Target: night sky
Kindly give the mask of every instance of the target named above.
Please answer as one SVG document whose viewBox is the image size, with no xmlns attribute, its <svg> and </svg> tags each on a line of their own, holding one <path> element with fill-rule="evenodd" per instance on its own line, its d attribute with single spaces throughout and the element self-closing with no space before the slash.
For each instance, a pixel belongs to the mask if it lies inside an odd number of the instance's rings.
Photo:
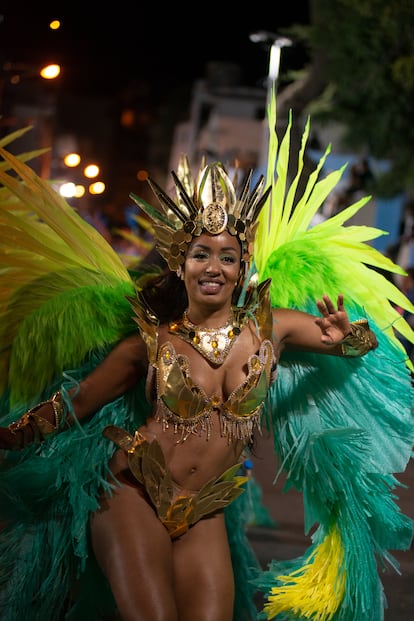
<svg viewBox="0 0 414 621">
<path fill-rule="evenodd" d="M 0 10 L 0 60 L 39 64 L 55 61 L 62 65 L 61 81 L 64 88 L 84 93 L 109 95 L 133 80 L 150 82 L 161 93 L 180 84 L 192 84 L 195 80 L 203 78 L 207 63 L 216 61 L 234 63 L 240 66 L 244 85 L 261 86 L 266 76 L 269 55 L 265 48 L 249 40 L 249 34 L 259 29 L 283 35 L 283 29 L 295 23 L 308 23 L 308 1 L 284 2 L 283 9 L 273 8 L 270 13 L 264 2 L 260 11 L 256 2 L 252 16 L 235 4 L 227 10 L 212 4 L 193 5 L 193 13 L 183 12 L 182 4 L 171 5 L 165 10 L 156 2 L 151 9 L 147 4 L 120 2 L 124 10 L 108 9 L 101 3 L 97 4 L 97 9 L 82 10 L 64 2 L 54 3 L 56 10 L 46 10 L 47 3 L 38 2 L 31 8 L 15 2 L 2 3 Z M 298 68 L 304 56 L 300 49 L 284 48 L 281 68 Z M 54 33 L 48 29 L 48 22 L 55 17 L 61 20 L 62 28 Z"/>
</svg>

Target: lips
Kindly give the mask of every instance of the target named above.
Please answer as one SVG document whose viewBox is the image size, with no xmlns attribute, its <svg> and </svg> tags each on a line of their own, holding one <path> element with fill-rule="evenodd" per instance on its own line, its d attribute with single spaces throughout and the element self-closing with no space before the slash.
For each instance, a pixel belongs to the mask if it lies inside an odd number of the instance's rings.
<svg viewBox="0 0 414 621">
<path fill-rule="evenodd" d="M 221 289 L 222 285 L 223 284 L 217 281 L 208 280 L 204 280 L 199 282 L 200 287 L 202 291 L 203 292 L 207 294 L 214 294 L 218 293 Z"/>
</svg>

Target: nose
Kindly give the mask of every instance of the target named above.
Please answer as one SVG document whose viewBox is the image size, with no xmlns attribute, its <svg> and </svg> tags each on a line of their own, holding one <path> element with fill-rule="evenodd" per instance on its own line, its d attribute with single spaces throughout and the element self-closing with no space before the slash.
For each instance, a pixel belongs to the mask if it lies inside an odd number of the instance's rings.
<svg viewBox="0 0 414 621">
<path fill-rule="evenodd" d="M 207 274 L 215 274 L 220 273 L 221 269 L 220 261 L 215 257 L 210 257 L 207 265 L 205 270 Z"/>
</svg>

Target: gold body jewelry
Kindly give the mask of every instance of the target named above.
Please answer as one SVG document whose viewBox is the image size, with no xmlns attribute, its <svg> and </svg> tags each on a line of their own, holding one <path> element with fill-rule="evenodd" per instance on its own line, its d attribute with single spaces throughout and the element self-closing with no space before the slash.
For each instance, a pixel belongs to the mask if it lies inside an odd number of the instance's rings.
<svg viewBox="0 0 414 621">
<path fill-rule="evenodd" d="M 14 433 L 19 431 L 23 431 L 23 441 L 17 448 L 24 448 L 30 444 L 35 443 L 40 443 L 49 436 L 53 434 L 58 430 L 61 423 L 64 412 L 60 390 L 53 395 L 51 399 L 40 403 L 26 412 L 18 421 L 12 423 L 7 427 Z M 51 404 L 53 408 L 54 418 L 54 422 L 51 422 L 38 414 L 38 409 L 47 404 Z"/>
<path fill-rule="evenodd" d="M 232 346 L 240 332 L 240 326 L 237 324 L 233 315 L 224 325 L 218 328 L 203 328 L 192 323 L 188 318 L 186 310 L 181 320 L 169 323 L 169 333 L 176 334 L 189 343 L 207 359 L 215 365 L 221 365 L 224 361 Z"/>
<path fill-rule="evenodd" d="M 348 335 L 341 341 L 342 355 L 348 357 L 354 357 L 363 356 L 375 347 L 376 343 L 369 326 L 368 320 L 362 319 L 351 323 L 351 333 Z"/>
<path fill-rule="evenodd" d="M 250 356 L 247 361 L 248 371 L 246 378 L 224 401 L 218 394 L 207 395 L 202 388 L 192 380 L 188 357 L 176 352 L 173 342 L 167 341 L 158 347 L 158 321 L 145 304 L 145 299 L 138 293 L 136 299 L 130 299 L 142 337 L 146 341 L 150 368 L 147 381 L 147 394 L 151 400 L 156 399 L 154 419 L 162 423 L 164 431 L 171 425 L 179 437 L 178 442 L 183 442 L 191 435 L 205 434 L 208 440 L 210 436 L 213 412 L 217 413 L 220 421 L 221 433 L 230 442 L 237 439 L 249 443 L 255 428 L 260 429 L 262 413 L 269 386 L 274 380 L 275 355 L 271 340 L 272 330 L 272 317 L 269 295 L 270 279 L 249 290 L 245 305 L 241 308 L 233 307 L 231 321 L 224 327 L 211 331 L 192 324 L 184 317 L 169 325 L 170 334 L 179 336 L 194 347 L 209 361 L 219 365 L 224 361 L 242 328 L 247 322 L 252 321 L 252 329 L 256 329 L 261 342 L 258 352 Z"/>
<path fill-rule="evenodd" d="M 236 475 L 240 468 L 240 464 L 236 464 L 224 472 L 220 477 L 209 480 L 199 491 L 189 494 L 176 494 L 177 487 L 172 479 L 171 474 L 166 464 L 162 449 L 157 440 L 147 441 L 143 434 L 137 433 L 133 436 L 123 429 L 115 426 L 107 426 L 104 430 L 104 435 L 128 453 L 128 461 L 129 467 L 135 478 L 144 488 L 152 505 L 156 511 L 159 518 L 169 533 L 172 540 L 186 533 L 190 527 L 202 518 L 213 514 L 227 506 L 244 491 L 241 486 L 247 481 L 248 477 Z"/>
</svg>

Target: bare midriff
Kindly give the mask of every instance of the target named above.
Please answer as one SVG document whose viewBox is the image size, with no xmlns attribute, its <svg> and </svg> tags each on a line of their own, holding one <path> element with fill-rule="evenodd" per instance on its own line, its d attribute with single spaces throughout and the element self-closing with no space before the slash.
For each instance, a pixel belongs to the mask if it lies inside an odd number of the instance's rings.
<svg viewBox="0 0 414 621">
<path fill-rule="evenodd" d="M 156 438 L 162 449 L 174 482 L 182 488 L 192 491 L 198 491 L 209 479 L 218 477 L 226 470 L 239 461 L 241 454 L 246 444 L 239 440 L 229 441 L 228 437 L 222 437 L 220 431 L 220 423 L 218 414 L 214 413 L 212 417 L 212 425 L 210 437 L 208 441 L 205 433 L 197 434 L 192 434 L 183 442 L 179 441 L 180 435 L 174 432 L 173 424 L 163 431 L 162 424 L 151 417 L 147 420 L 146 424 L 140 427 L 139 431 L 150 440 Z"/>
</svg>

